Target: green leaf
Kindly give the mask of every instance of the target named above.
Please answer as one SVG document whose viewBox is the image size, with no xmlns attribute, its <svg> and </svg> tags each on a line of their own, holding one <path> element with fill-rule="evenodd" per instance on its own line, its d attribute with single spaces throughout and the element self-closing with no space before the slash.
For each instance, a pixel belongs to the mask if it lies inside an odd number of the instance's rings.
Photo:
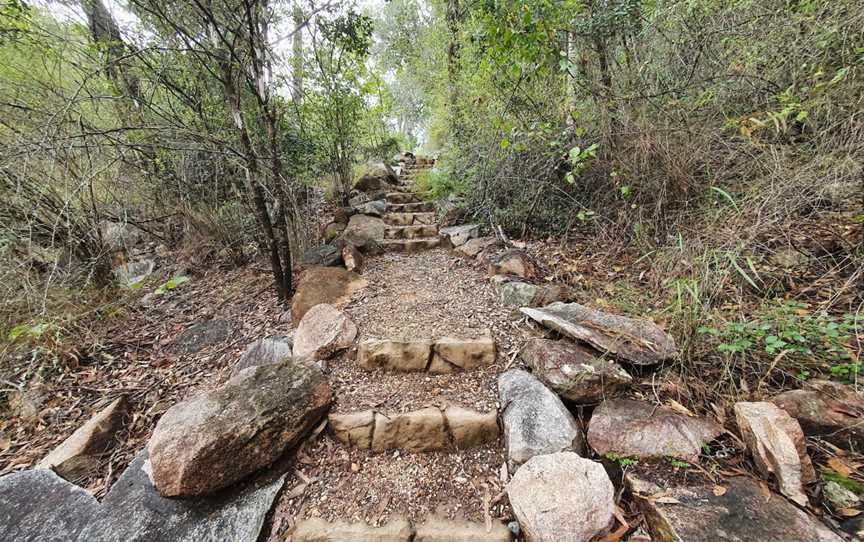
<svg viewBox="0 0 864 542">
<path fill-rule="evenodd" d="M 737 212 L 741 212 L 740 211 L 737 205 L 732 197 L 727 192 L 720 188 L 716 186 L 711 186 L 710 189 L 724 197 L 734 208 Z"/>
</svg>

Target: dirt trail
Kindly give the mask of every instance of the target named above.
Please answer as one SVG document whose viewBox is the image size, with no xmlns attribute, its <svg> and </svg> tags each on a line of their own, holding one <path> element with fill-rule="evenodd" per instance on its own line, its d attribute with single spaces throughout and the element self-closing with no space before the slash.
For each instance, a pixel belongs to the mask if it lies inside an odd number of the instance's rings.
<svg viewBox="0 0 864 542">
<path fill-rule="evenodd" d="M 358 341 L 371 338 L 404 339 L 436 338 L 448 335 L 473 336 L 488 328 L 496 340 L 498 355 L 495 365 L 450 375 L 362 370 L 356 363 L 356 348 L 331 361 L 328 375 L 334 394 L 333 412 L 346 412 L 373 409 L 387 413 L 454 404 L 480 411 L 497 410 L 497 376 L 514 358 L 520 335 L 531 333 L 526 325 L 519 327 L 511 309 L 501 305 L 487 277 L 468 260 L 460 259 L 447 250 L 437 249 L 409 255 L 388 254 L 370 259 L 363 274 L 370 286 L 356 293 L 344 310 L 359 327 Z M 346 446 L 324 431 L 305 444 L 274 513 L 271 540 L 288 525 L 303 518 L 319 516 L 329 520 L 362 520 L 377 526 L 400 514 L 416 521 L 435 513 L 482 522 L 487 510 L 493 519 L 511 516 L 499 474 L 505 459 L 501 441 L 470 449 L 415 453 L 396 451 L 377 453 Z"/>
</svg>

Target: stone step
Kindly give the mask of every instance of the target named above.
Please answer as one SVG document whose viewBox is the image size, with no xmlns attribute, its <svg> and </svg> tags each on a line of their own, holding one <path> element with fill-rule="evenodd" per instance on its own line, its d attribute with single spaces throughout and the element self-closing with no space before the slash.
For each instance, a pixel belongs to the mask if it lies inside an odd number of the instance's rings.
<svg viewBox="0 0 864 542">
<path fill-rule="evenodd" d="M 438 230 L 437 226 L 431 225 L 412 225 L 410 226 L 389 226 L 385 228 L 384 239 L 412 239 L 428 237 L 436 237 L 438 234 Z"/>
<path fill-rule="evenodd" d="M 431 202 L 416 202 L 418 203 L 395 204 L 387 204 L 387 212 L 402 213 L 435 212 L 435 204 Z"/>
<path fill-rule="evenodd" d="M 418 196 L 412 193 L 408 192 L 392 192 L 386 194 L 386 199 L 387 203 L 397 204 L 414 203 L 421 201 Z"/>
<path fill-rule="evenodd" d="M 403 517 L 394 518 L 380 527 L 374 527 L 362 522 L 351 523 L 343 520 L 328 522 L 316 516 L 299 521 L 291 537 L 292 542 L 329 542 L 334 541 L 369 542 L 508 542 L 512 539 L 509 529 L 499 521 L 492 521 L 488 529 L 485 523 L 432 517 L 428 518 L 421 524 L 413 524 Z"/>
<path fill-rule="evenodd" d="M 358 347 L 357 360 L 360 367 L 369 370 L 380 368 L 397 371 L 424 371 L 435 374 L 445 374 L 487 366 L 494 364 L 496 357 L 496 344 L 489 330 L 474 338 L 444 337 L 434 340 L 403 340 L 369 339 L 362 341 Z"/>
<path fill-rule="evenodd" d="M 479 412 L 456 405 L 449 405 L 444 408 L 430 406 L 409 412 L 385 414 L 372 410 L 344 413 L 331 413 L 328 417 L 328 423 L 334 437 L 345 445 L 377 452 L 397 449 L 412 452 L 422 452 L 451 449 L 461 450 L 496 441 L 499 435 L 499 427 L 497 421 L 497 411 Z"/>
<path fill-rule="evenodd" d="M 435 224 L 435 213 L 429 212 L 408 212 L 406 213 L 389 213 L 385 214 L 384 219 L 385 223 L 392 226 L 426 225 L 431 225 Z"/>
<path fill-rule="evenodd" d="M 437 237 L 432 238 L 406 239 L 388 239 L 383 241 L 382 245 L 386 251 L 393 252 L 399 252 L 412 253 L 429 249 L 438 248 L 441 244 L 441 239 Z"/>
</svg>

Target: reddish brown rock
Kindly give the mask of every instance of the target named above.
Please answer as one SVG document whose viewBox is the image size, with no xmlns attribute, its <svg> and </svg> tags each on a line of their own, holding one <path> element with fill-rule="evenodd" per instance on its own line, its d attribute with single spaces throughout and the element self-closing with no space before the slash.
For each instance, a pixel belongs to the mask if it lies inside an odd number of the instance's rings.
<svg viewBox="0 0 864 542">
<path fill-rule="evenodd" d="M 291 309 L 292 320 L 299 323 L 308 310 L 318 304 L 329 304 L 337 307 L 347 302 L 353 292 L 367 286 L 367 281 L 355 273 L 339 267 L 311 267 L 301 274 L 292 300 Z"/>
<path fill-rule="evenodd" d="M 521 308 L 521 312 L 543 325 L 575 340 L 586 342 L 601 351 L 614 354 L 634 365 L 652 365 L 671 358 L 677 353 L 674 339 L 649 320 L 636 319 L 605 313 L 574 303 L 562 303 L 558 302 L 543 308 Z"/>
<path fill-rule="evenodd" d="M 525 278 L 534 278 L 537 274 L 537 269 L 536 265 L 530 257 L 523 251 L 519 249 L 509 249 L 500 254 L 490 257 L 487 271 L 490 276 L 498 274 L 513 275 Z"/>
<path fill-rule="evenodd" d="M 700 482 L 698 476 L 688 477 L 682 482 L 680 476 L 664 476 L 660 473 L 653 473 L 643 476 L 630 472 L 625 477 L 628 488 L 642 514 L 654 542 L 843 542 L 841 538 L 817 520 L 776 494 L 766 492 L 753 480 L 743 477 L 723 478 L 717 485 Z"/>
<path fill-rule="evenodd" d="M 357 248 L 350 244 L 346 244 L 341 251 L 342 259 L 347 270 L 357 273 L 362 273 L 364 265 L 364 258 Z"/>
<path fill-rule="evenodd" d="M 706 419 L 686 416 L 671 409 L 646 402 L 626 399 L 614 399 L 603 402 L 594 412 L 590 421 L 588 431 L 588 444 L 601 456 L 611 453 L 626 457 L 651 458 L 662 458 L 671 457 L 692 462 L 697 461 L 703 445 L 718 437 L 723 431 L 721 427 Z"/>
<path fill-rule="evenodd" d="M 527 342 L 520 352 L 520 357 L 531 367 L 534 374 L 549 387 L 564 398 L 581 405 L 598 403 L 619 393 L 630 385 L 632 377 L 612 360 L 605 359 L 597 352 L 566 340 L 557 341 L 542 339 L 534 339 Z"/>
<path fill-rule="evenodd" d="M 864 395 L 851 386 L 823 380 L 806 381 L 802 389 L 784 392 L 770 400 L 796 419 L 807 436 L 817 436 L 842 447 L 859 449 L 864 448 Z"/>
<path fill-rule="evenodd" d="M 148 444 L 153 482 L 160 494 L 166 497 L 209 494 L 229 486 L 273 462 L 288 449 L 296 445 L 326 412 L 331 400 L 331 391 L 326 379 L 316 366 L 305 363 L 284 363 L 248 368 L 217 389 L 197 395 L 170 408 L 160 419 Z"/>
<path fill-rule="evenodd" d="M 352 345 L 357 333 L 357 326 L 343 313 L 331 305 L 321 304 L 313 307 L 305 314 L 295 332 L 293 352 L 296 359 L 307 359 L 322 360 L 331 357 L 336 353 L 348 348 Z"/>
<path fill-rule="evenodd" d="M 471 258 L 476 257 L 479 253 L 485 249 L 494 247 L 500 244 L 500 241 L 495 237 L 483 237 L 469 240 L 464 244 L 455 249 L 458 254 Z"/>
</svg>

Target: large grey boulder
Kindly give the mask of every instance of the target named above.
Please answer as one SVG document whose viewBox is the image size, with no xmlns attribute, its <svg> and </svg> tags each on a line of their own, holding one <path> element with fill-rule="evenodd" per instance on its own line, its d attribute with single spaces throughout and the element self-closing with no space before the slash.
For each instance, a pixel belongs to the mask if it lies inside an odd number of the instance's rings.
<svg viewBox="0 0 864 542">
<path fill-rule="evenodd" d="M 381 248 L 381 243 L 384 239 L 386 226 L 384 220 L 377 217 L 361 214 L 356 214 L 350 218 L 347 226 L 337 240 L 337 244 L 341 245 L 350 244 L 354 246 L 364 253 L 371 254 L 378 252 Z"/>
<path fill-rule="evenodd" d="M 615 507 L 613 486 L 602 465 L 571 452 L 562 452 L 533 457 L 519 468 L 508 485 L 507 491 L 512 508 L 527 542 L 588 542 L 607 532 L 613 524 Z"/>
<path fill-rule="evenodd" d="M 650 320 L 641 320 L 605 313 L 574 303 L 562 303 L 558 302 L 543 308 L 522 308 L 521 312 L 543 325 L 575 340 L 587 342 L 599 350 L 614 354 L 627 361 L 636 365 L 652 365 L 671 358 L 676 354 L 675 340 Z"/>
<path fill-rule="evenodd" d="M 284 476 L 277 473 L 268 473 L 212 496 L 172 499 L 159 496 L 148 475 L 149 467 L 147 454 L 145 450 L 138 454 L 110 490 L 101 504 L 86 491 L 64 480 L 50 471 L 41 469 L 22 471 L 0 478 L 0 540 L 20 542 L 146 542 L 161 541 L 184 542 L 254 542 L 258 539 L 266 517 L 284 482 Z"/>
<path fill-rule="evenodd" d="M 128 411 L 128 404 L 124 396 L 115 400 L 106 407 L 95 414 L 42 460 L 38 466 L 42 468 L 51 469 L 63 478 L 73 481 L 83 478 L 98 467 L 100 456 L 109 450 L 113 446 L 116 434 L 121 428 Z"/>
<path fill-rule="evenodd" d="M 209 494 L 229 486 L 273 462 L 287 450 L 297 444 L 328 409 L 332 396 L 326 378 L 316 366 L 305 363 L 282 363 L 245 369 L 218 389 L 200 394 L 170 408 L 160 419 L 148 444 L 155 486 L 163 496 L 180 496 Z"/>
<path fill-rule="evenodd" d="M 532 375 L 522 370 L 510 370 L 500 375 L 498 379 L 499 402 L 502 406 L 502 419 L 505 443 L 509 466 L 513 469 L 535 456 L 565 451 L 584 452 L 584 437 L 576 421 L 555 393 L 551 391 Z"/>
<path fill-rule="evenodd" d="M 518 355 L 526 362 L 536 376 L 562 397 L 580 405 L 595 404 L 618 394 L 629 386 L 633 380 L 631 376 L 612 360 L 602 358 L 597 352 L 565 340 L 556 341 L 544 339 L 532 339 L 526 343 Z"/>
<path fill-rule="evenodd" d="M 803 482 L 815 480 L 815 472 L 806 449 L 806 440 L 798 422 L 777 406 L 768 402 L 738 402 L 733 406 L 739 431 L 761 474 L 766 477 L 775 477 L 781 493 L 793 501 L 805 507 L 809 504 L 803 488 Z"/>
<path fill-rule="evenodd" d="M 600 455 L 615 454 L 619 456 L 643 458 L 663 458 L 670 457 L 692 462 L 696 462 L 704 444 L 709 442 L 723 433 L 723 429 L 707 419 L 687 416 L 669 408 L 642 401 L 626 399 L 612 399 L 604 402 L 594 411 L 588 429 L 588 444 Z"/>
<path fill-rule="evenodd" d="M 800 423 L 802 429 L 807 436 L 817 436 L 841 447 L 860 449 L 864 447 L 864 393 L 852 386 L 823 380 L 812 380 L 804 383 L 802 389 L 787 391 L 776 396 L 770 401 L 787 412 Z"/>
<path fill-rule="evenodd" d="M 304 315 L 297 328 L 294 339 L 294 355 L 299 359 L 308 359 L 321 360 L 329 358 L 339 351 L 349 348 L 352 344 L 357 334 L 357 325 L 342 312 L 328 304 L 320 304 L 313 307 Z"/>
<path fill-rule="evenodd" d="M 843 540 L 820 522 L 778 495 L 765 492 L 759 484 L 746 477 L 725 478 L 716 484 L 700 482 L 698 476 L 684 478 L 667 473 L 635 474 L 631 472 L 624 477 L 635 503 L 642 513 L 653 542 L 839 542 Z"/>
<path fill-rule="evenodd" d="M 292 340 L 288 337 L 272 337 L 257 340 L 250 343 L 236 364 L 232 367 L 231 376 L 235 376 L 241 371 L 250 367 L 279 363 L 288 360 L 292 357 Z"/>
</svg>

